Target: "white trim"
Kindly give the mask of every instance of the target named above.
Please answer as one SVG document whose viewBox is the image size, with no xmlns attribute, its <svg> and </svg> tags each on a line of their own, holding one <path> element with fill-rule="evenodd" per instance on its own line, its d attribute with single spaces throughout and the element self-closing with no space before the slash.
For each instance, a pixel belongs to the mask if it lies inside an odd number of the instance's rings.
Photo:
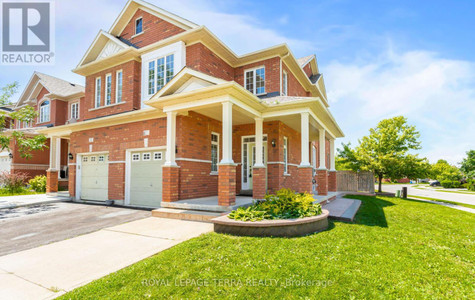
<svg viewBox="0 0 475 300">
<path fill-rule="evenodd" d="M 101 94 L 102 86 L 102 80 L 101 76 L 95 78 L 95 82 L 94 99 L 94 108 L 100 108 L 101 106 L 101 100 L 102 92 Z M 99 83 L 99 88 L 98 85 L 98 81 Z M 98 101 L 99 100 L 99 104 L 98 106 Z M 99 91 L 99 96 L 98 94 Z M 98 99 L 96 98 L 100 98 Z"/>
<path fill-rule="evenodd" d="M 124 83 L 123 76 L 123 70 L 121 69 L 116 71 L 115 89 L 115 104 L 122 103 L 123 101 L 123 81 Z M 118 74 L 121 74 L 121 86 L 120 90 L 121 98 L 119 102 L 118 100 L 119 84 L 118 80 L 119 78 Z"/>
<path fill-rule="evenodd" d="M 285 71 L 283 71 L 282 74 L 282 83 L 281 94 L 284 96 L 288 96 L 288 73 Z M 285 85 L 284 83 L 285 81 Z M 285 89 L 285 93 L 284 91 Z"/>
<path fill-rule="evenodd" d="M 257 96 L 266 94 L 266 70 L 265 65 L 261 65 L 259 66 L 247 69 L 244 70 L 243 76 L 244 80 L 243 85 L 246 90 L 247 90 L 246 83 L 246 73 L 249 72 L 253 72 L 253 91 L 248 91 Z M 256 73 L 257 69 L 258 71 L 260 69 L 264 69 L 264 92 L 262 93 L 257 93 L 256 78 L 257 78 Z"/>
<path fill-rule="evenodd" d="M 135 19 L 134 24 L 134 36 L 132 36 L 132 38 L 141 34 L 144 32 L 144 27 L 143 29 L 144 25 L 143 18 L 141 15 L 140 17 Z M 143 21 L 141 23 L 141 31 L 139 32 L 137 32 L 137 21 L 139 21 L 139 20 Z"/>
<path fill-rule="evenodd" d="M 283 160 L 284 168 L 284 174 L 288 174 L 288 168 L 289 164 L 288 159 L 289 155 L 289 148 L 288 137 L 284 136 L 283 138 L 284 162 Z"/>
<path fill-rule="evenodd" d="M 38 116 L 38 123 L 36 124 L 40 124 L 44 123 L 52 121 L 51 120 L 51 108 L 52 104 L 50 99 L 46 98 L 43 98 L 38 104 L 39 115 Z M 43 116 L 42 107 L 41 105 L 47 101 L 49 102 L 47 106 L 48 106 L 48 119 L 46 120 L 42 120 L 42 114 Z"/>
<path fill-rule="evenodd" d="M 89 109 L 88 111 L 93 111 L 102 109 L 107 108 L 114 106 L 121 105 L 121 104 L 125 104 L 127 102 L 122 102 L 118 103 L 114 103 L 106 106 L 102 106 Z"/>
<path fill-rule="evenodd" d="M 73 102 L 69 105 L 70 111 L 70 116 L 69 120 L 74 120 L 72 119 L 79 120 L 80 116 L 80 102 L 78 101 L 74 102 Z M 75 119 L 73 116 L 73 106 L 76 105 L 77 105 L 77 115 Z"/>
<path fill-rule="evenodd" d="M 220 162 L 219 158 L 220 144 L 220 134 L 216 132 L 211 132 L 211 146 L 216 145 L 217 147 L 217 153 L 216 166 L 216 170 L 211 170 L 211 173 L 217 173 L 218 171 L 218 166 Z M 215 143 L 212 139 L 213 134 L 214 135 L 217 136 L 217 140 Z M 211 150 L 211 159 L 212 157 L 212 148 Z M 213 168 L 213 163 L 211 166 L 211 168 Z M 212 159 L 211 162 L 212 163 Z"/>
<path fill-rule="evenodd" d="M 166 155 L 166 146 L 156 146 L 158 147 L 136 148 L 132 148 L 126 149 L 125 158 L 126 167 L 125 168 L 125 188 L 124 201 L 124 205 L 130 205 L 130 195 L 131 189 L 130 191 L 131 179 L 131 174 L 132 156 L 133 152 L 150 151 L 151 154 L 154 151 L 160 150 L 165 151 L 165 157 Z M 160 197 L 162 196 L 161 194 Z"/>
<path fill-rule="evenodd" d="M 83 156 L 87 156 L 94 155 L 102 154 L 109 155 L 109 151 L 99 151 L 95 152 L 88 152 L 76 153 L 76 179 L 75 200 L 77 201 L 81 201 L 81 190 L 82 170 L 82 160 Z M 108 179 L 109 181 L 109 177 L 108 175 Z"/>
<path fill-rule="evenodd" d="M 188 161 L 193 162 L 210 163 L 211 165 L 212 161 L 210 160 L 203 160 L 199 159 L 185 158 L 177 158 L 174 160 L 179 161 Z M 218 164 L 219 166 L 219 163 Z"/>
<path fill-rule="evenodd" d="M 326 157 L 325 152 L 326 148 L 325 129 L 319 129 L 319 161 L 319 169 L 323 169 L 323 170 L 327 169 L 326 164 Z"/>
<path fill-rule="evenodd" d="M 104 97 L 104 106 L 110 106 L 112 103 L 112 73 L 107 73 L 105 76 L 105 81 L 104 92 L 105 90 Z M 108 79 L 110 79 L 110 91 L 109 88 L 109 83 Z M 108 99 L 109 100 L 109 104 L 108 101 Z M 108 98 L 109 96 L 109 99 Z"/>
</svg>

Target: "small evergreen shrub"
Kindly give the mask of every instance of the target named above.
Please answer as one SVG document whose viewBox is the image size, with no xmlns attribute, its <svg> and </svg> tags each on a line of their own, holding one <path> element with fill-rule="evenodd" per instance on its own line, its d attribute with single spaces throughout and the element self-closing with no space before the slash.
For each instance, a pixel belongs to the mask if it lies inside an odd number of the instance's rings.
<svg viewBox="0 0 475 300">
<path fill-rule="evenodd" d="M 27 177 L 28 176 L 24 173 L 19 172 L 11 173 L 7 171 L 4 171 L 0 173 L 0 186 L 6 191 L 11 194 L 24 192 L 25 188 L 25 184 Z"/>
<path fill-rule="evenodd" d="M 319 215 L 323 212 L 320 204 L 313 204 L 315 200 L 311 194 L 305 193 L 297 193 L 290 189 L 282 189 L 273 194 L 269 194 L 265 196 L 265 200 L 257 202 L 246 208 L 239 208 L 233 211 L 229 214 L 229 218 L 231 219 L 243 221 L 258 221 L 266 219 L 272 220 L 275 219 L 286 219 L 301 218 Z"/>
<path fill-rule="evenodd" d="M 46 192 L 46 176 L 42 175 L 39 175 L 29 180 L 29 184 L 33 190 L 39 193 L 43 193 Z"/>
</svg>

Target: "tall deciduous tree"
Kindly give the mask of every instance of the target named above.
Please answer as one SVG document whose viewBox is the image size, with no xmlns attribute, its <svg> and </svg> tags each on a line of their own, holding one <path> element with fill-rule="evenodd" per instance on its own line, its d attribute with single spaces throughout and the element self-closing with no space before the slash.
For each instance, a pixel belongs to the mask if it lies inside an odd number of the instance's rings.
<svg viewBox="0 0 475 300">
<path fill-rule="evenodd" d="M 466 178 L 475 178 L 475 150 L 470 150 L 466 152 L 467 156 L 467 157 L 462 160 L 460 169 Z"/>
<path fill-rule="evenodd" d="M 20 122 L 24 122 L 28 123 L 34 120 L 37 116 L 37 113 L 32 106 L 25 106 L 19 110 L 8 113 L 4 111 L 0 111 L 0 145 L 1 151 L 6 150 L 10 150 L 10 146 L 12 139 L 16 142 L 20 155 L 25 158 L 31 158 L 32 154 L 32 151 L 45 149 L 47 138 L 43 135 L 27 136 L 24 132 L 10 128 L 10 124 L 16 120 Z M 7 85 L 1 89 L 0 96 L 0 105 L 6 105 L 11 104 L 11 97 L 15 94 L 18 89 L 18 83 L 15 83 Z"/>
</svg>

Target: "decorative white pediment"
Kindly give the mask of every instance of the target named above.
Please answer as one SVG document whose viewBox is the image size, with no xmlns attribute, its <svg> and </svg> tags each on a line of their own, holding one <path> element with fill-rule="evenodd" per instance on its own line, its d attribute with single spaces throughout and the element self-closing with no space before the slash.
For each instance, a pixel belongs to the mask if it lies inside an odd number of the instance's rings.
<svg viewBox="0 0 475 300">
<path fill-rule="evenodd" d="M 184 92 L 192 91 L 198 89 L 207 87 L 216 84 L 194 77 L 190 79 L 181 86 L 174 94 L 178 94 Z"/>
<path fill-rule="evenodd" d="M 111 41 L 108 41 L 102 50 L 99 54 L 96 59 L 97 60 L 108 57 L 115 54 L 124 49 L 125 48 L 116 43 Z"/>
</svg>

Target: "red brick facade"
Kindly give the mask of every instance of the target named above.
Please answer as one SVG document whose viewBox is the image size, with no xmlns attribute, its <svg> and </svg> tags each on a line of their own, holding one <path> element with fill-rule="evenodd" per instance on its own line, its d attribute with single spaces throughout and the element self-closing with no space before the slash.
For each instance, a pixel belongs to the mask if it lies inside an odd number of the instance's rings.
<svg viewBox="0 0 475 300">
<path fill-rule="evenodd" d="M 317 169 L 316 176 L 316 181 L 318 185 L 317 187 L 317 191 L 319 195 L 327 195 L 328 189 L 328 171 L 326 170 Z"/>
<path fill-rule="evenodd" d="M 230 206 L 235 204 L 236 192 L 235 193 L 236 187 L 236 166 L 232 165 L 219 165 L 219 177 L 218 200 L 218 204 L 225 206 Z"/>
<path fill-rule="evenodd" d="M 253 198 L 256 199 L 263 199 L 266 194 L 266 175 L 267 177 L 266 171 L 267 171 L 265 167 L 254 167 L 253 170 Z"/>
<path fill-rule="evenodd" d="M 235 72 L 234 81 L 243 86 L 244 86 L 244 74 L 245 70 L 257 67 L 264 66 L 265 68 L 265 93 L 280 92 L 280 58 L 278 57 L 273 58 L 262 61 L 235 68 Z"/>
<path fill-rule="evenodd" d="M 336 192 L 337 190 L 337 172 L 335 171 L 329 171 L 328 174 L 328 191 L 331 192 Z"/>
<path fill-rule="evenodd" d="M 230 81 L 234 80 L 234 69 L 205 46 L 201 43 L 197 43 L 187 47 L 186 50 L 186 66 L 196 70 L 210 75 L 219 78 Z"/>
<path fill-rule="evenodd" d="M 56 171 L 47 171 L 47 178 L 46 189 L 46 193 L 53 193 L 58 191 L 58 172 Z"/>
<path fill-rule="evenodd" d="M 137 47 L 141 48 L 156 42 L 162 40 L 180 33 L 184 31 L 184 30 L 166 21 L 140 9 L 136 11 L 136 12 L 129 22 L 125 27 L 120 35 L 124 39 L 128 40 Z M 138 18 L 142 18 L 143 22 L 143 33 L 135 35 L 135 22 Z"/>
</svg>

